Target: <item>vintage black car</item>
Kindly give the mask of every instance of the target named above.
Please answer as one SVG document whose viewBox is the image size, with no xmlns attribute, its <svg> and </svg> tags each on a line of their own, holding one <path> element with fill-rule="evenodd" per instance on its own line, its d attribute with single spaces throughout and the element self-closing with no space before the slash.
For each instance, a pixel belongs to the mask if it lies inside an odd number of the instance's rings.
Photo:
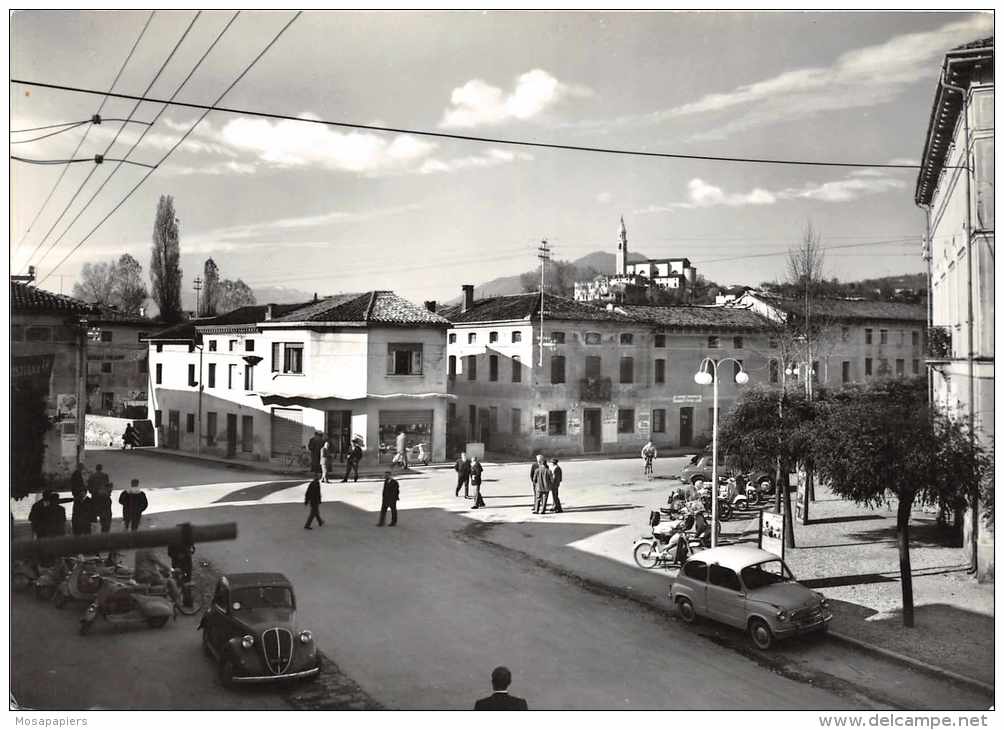
<svg viewBox="0 0 1004 730">
<path fill-rule="evenodd" d="M 320 671 L 320 660 L 310 631 L 299 630 L 295 623 L 295 600 L 292 585 L 286 577 L 277 573 L 240 573 L 222 576 L 218 581 L 213 598 L 200 623 L 204 652 L 218 661 L 220 681 L 226 686 L 242 683 L 258 683 L 282 680 L 316 678 Z"/>
</svg>

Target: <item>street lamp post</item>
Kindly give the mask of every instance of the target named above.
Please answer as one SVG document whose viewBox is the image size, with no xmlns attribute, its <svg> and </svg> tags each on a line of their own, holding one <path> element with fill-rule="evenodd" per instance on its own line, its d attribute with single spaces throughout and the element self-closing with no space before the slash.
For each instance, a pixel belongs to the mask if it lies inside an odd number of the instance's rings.
<svg viewBox="0 0 1004 730">
<path fill-rule="evenodd" d="M 700 385 L 713 385 L 713 401 L 712 486 L 711 490 L 712 498 L 711 543 L 712 548 L 717 547 L 718 511 L 717 507 L 718 495 L 718 368 L 721 363 L 732 360 L 739 368 L 739 372 L 735 376 L 735 382 L 741 385 L 747 383 L 749 378 L 743 367 L 742 363 L 734 358 L 728 357 L 717 361 L 707 357 L 702 360 L 699 370 L 694 377 L 695 382 Z"/>
</svg>

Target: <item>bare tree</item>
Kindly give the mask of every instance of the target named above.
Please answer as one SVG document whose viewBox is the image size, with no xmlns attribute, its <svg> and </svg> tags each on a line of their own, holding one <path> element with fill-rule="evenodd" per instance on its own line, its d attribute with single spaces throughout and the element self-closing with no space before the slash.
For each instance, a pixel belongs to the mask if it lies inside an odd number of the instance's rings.
<svg viewBox="0 0 1004 730">
<path fill-rule="evenodd" d="M 224 279 L 219 282 L 218 286 L 219 290 L 216 302 L 216 306 L 218 314 L 224 314 L 239 308 L 256 304 L 256 299 L 252 289 L 241 279 L 234 280 Z"/>
<path fill-rule="evenodd" d="M 115 265 L 113 281 L 113 295 L 116 306 L 123 312 L 130 314 L 138 314 L 149 295 L 142 277 L 142 266 L 135 258 L 128 254 L 123 254 Z"/>
<path fill-rule="evenodd" d="M 80 280 L 73 285 L 73 296 L 86 302 L 103 305 L 112 305 L 114 285 L 114 262 L 88 263 L 83 264 L 80 275 Z"/>
</svg>

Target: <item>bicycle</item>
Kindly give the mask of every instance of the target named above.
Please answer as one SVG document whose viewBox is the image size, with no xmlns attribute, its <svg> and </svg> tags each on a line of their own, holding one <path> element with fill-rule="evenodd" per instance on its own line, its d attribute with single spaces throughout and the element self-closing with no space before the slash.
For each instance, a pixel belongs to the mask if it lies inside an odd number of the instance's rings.
<svg viewBox="0 0 1004 730">
<path fill-rule="evenodd" d="M 644 473 L 646 477 L 650 480 L 654 477 L 654 456 L 645 456 L 645 462 Z"/>
</svg>

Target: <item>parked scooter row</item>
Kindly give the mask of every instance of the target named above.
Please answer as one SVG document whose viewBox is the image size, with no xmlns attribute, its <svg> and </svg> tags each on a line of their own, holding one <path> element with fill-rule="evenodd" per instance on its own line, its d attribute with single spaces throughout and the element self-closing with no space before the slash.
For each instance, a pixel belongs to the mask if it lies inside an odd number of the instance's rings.
<svg viewBox="0 0 1004 730">
<path fill-rule="evenodd" d="M 711 546 L 711 526 L 706 517 L 701 503 L 694 501 L 679 511 L 666 508 L 650 512 L 649 524 L 651 528 L 651 535 L 638 538 L 634 542 L 633 554 L 636 563 L 641 567 L 647 569 L 676 567 L 682 565 L 692 553 Z M 716 538 L 721 536 L 721 523 L 716 523 Z M 667 520 L 663 520 L 664 515 L 669 516 Z"/>
</svg>

